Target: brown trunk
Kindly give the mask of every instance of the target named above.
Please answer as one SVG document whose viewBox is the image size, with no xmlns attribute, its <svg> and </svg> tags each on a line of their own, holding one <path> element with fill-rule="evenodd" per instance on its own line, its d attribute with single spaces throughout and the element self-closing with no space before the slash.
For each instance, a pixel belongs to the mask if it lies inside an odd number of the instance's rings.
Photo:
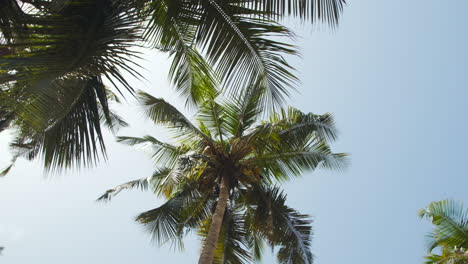
<svg viewBox="0 0 468 264">
<path fill-rule="evenodd" d="M 229 194 L 229 179 L 227 175 L 224 175 L 221 180 L 219 198 L 213 215 L 212 220 L 207 237 L 200 256 L 199 264 L 212 264 L 218 240 L 222 225 L 223 219 L 227 205 Z"/>
</svg>

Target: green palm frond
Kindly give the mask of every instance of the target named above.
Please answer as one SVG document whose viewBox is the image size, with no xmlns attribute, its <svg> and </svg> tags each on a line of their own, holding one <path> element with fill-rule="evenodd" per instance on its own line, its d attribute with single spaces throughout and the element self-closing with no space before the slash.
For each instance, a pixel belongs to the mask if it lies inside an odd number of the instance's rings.
<svg viewBox="0 0 468 264">
<path fill-rule="evenodd" d="M 252 126 L 257 120 L 258 115 L 263 112 L 262 104 L 262 97 L 264 94 L 264 89 L 261 87 L 253 87 L 250 89 L 245 89 L 238 97 L 234 96 L 231 96 L 230 100 L 224 103 L 226 116 L 225 118 L 227 130 L 235 137 L 239 137 L 243 136 L 244 132 Z"/>
<path fill-rule="evenodd" d="M 169 71 L 169 75 L 176 87 L 176 90 L 187 99 L 188 105 L 192 106 L 203 103 L 204 98 L 212 98 L 216 96 L 217 90 L 217 82 L 214 72 L 202 56 L 193 46 L 193 42 L 195 37 L 196 25 L 190 15 L 182 15 L 179 1 L 153 1 L 146 12 L 151 16 L 145 35 L 146 39 L 151 42 L 154 47 L 162 51 L 167 52 L 173 57 L 173 61 Z"/>
<path fill-rule="evenodd" d="M 190 218 L 198 218 L 207 211 L 194 209 L 200 208 L 200 201 L 206 201 L 200 193 L 196 190 L 194 185 L 186 184 L 161 206 L 155 209 L 150 210 L 141 214 L 136 217 L 136 221 L 137 221 L 145 225 L 155 241 L 162 245 L 163 244 L 172 241 L 182 247 L 181 239 L 185 234 L 183 229 L 191 227 L 188 224 Z"/>
<path fill-rule="evenodd" d="M 167 143 L 162 142 L 151 136 L 147 135 L 143 137 L 136 137 L 120 136 L 117 138 L 117 142 L 120 142 L 131 146 L 140 145 L 147 149 L 155 163 L 163 167 L 173 167 L 178 157 L 185 152 L 184 147 L 176 147 Z"/>
<path fill-rule="evenodd" d="M 272 38 L 290 38 L 294 35 L 286 28 L 274 22 L 252 17 L 245 18 L 256 11 L 243 8 L 241 14 L 235 4 L 219 1 L 202 1 L 202 5 L 206 11 L 196 38 L 203 47 L 208 46 L 212 48 L 207 50 L 207 57 L 220 75 L 226 87 L 231 87 L 232 91 L 236 92 L 246 87 L 255 86 L 264 87 L 266 99 L 265 106 L 283 103 L 285 98 L 289 93 L 288 89 L 294 87 L 298 80 L 292 73 L 293 67 L 289 65 L 282 55 L 297 55 L 296 48 L 292 45 L 272 40 Z M 218 32 L 213 36 L 211 32 Z"/>
<path fill-rule="evenodd" d="M 15 117 L 13 121 L 17 129 L 15 140 L 10 144 L 13 151 L 14 161 L 19 157 L 23 157 L 27 159 L 42 158 L 45 168 L 53 170 L 81 166 L 88 166 L 98 162 L 100 150 L 103 154 L 105 149 L 102 134 L 102 124 L 106 125 L 111 131 L 116 132 L 120 127 L 128 125 L 124 120 L 109 108 L 109 98 L 106 89 L 99 77 L 88 80 L 74 80 L 68 79 L 54 82 L 55 89 L 47 89 L 47 93 L 39 92 L 35 97 L 35 101 L 41 101 L 45 103 L 33 104 L 28 103 L 20 89 L 19 93 L 7 93 L 12 101 L 18 102 L 11 106 L 6 105 Z M 35 112 L 35 116 L 30 116 L 28 112 Z M 47 100 L 54 106 L 47 106 Z"/>
<path fill-rule="evenodd" d="M 86 1 L 74 0 L 62 5 L 56 3 L 48 5 L 37 14 L 25 14 L 27 25 L 27 35 L 13 40 L 12 44 L 5 44 L 14 52 L 10 55 L 2 56 L 0 67 L 16 71 L 15 80 L 27 82 L 28 86 L 35 86 L 40 80 L 63 78 L 67 76 L 72 76 L 80 78 L 89 78 L 102 75 L 116 80 L 130 90 L 132 90 L 119 69 L 123 70 L 138 77 L 138 72 L 129 65 L 137 66 L 129 59 L 133 56 L 137 57 L 138 53 L 128 48 L 137 44 L 140 39 L 139 26 L 140 22 L 136 15 L 135 11 L 119 1 Z"/>
<path fill-rule="evenodd" d="M 17 136 L 29 144 L 33 143 L 42 149 L 40 157 L 44 159 L 46 168 L 66 168 L 74 166 L 88 166 L 97 162 L 100 157 L 105 157 L 105 150 L 101 127 L 102 123 L 115 132 L 118 127 L 127 125 L 119 116 L 109 110 L 106 97 L 111 93 L 102 86 L 101 78 L 109 79 L 119 91 L 120 85 L 131 91 L 133 90 L 123 76 L 123 71 L 138 77 L 137 64 L 131 59 L 138 57 L 138 53 L 130 48 L 136 47 L 141 39 L 140 20 L 135 9 L 122 1 L 107 0 L 101 1 L 31 1 L 26 5 L 19 6 L 17 2 L 9 0 L 0 4 L 0 12 L 10 12 L 0 23 L 0 50 L 0 89 L 4 92 L 22 94 L 16 100 L 11 99 L 15 104 L 4 124 L 16 127 L 21 133 Z"/>
<path fill-rule="evenodd" d="M 156 98 L 148 94 L 143 92 L 139 92 L 139 98 L 144 111 L 147 116 L 153 120 L 156 124 L 160 124 L 169 126 L 172 128 L 182 131 L 184 136 L 189 137 L 194 136 L 192 137 L 200 138 L 209 143 L 211 143 L 211 139 L 194 125 L 191 122 L 188 118 L 187 118 L 173 106 L 164 100 L 160 98 Z"/>
<path fill-rule="evenodd" d="M 290 138 L 290 137 L 297 138 L 305 138 L 309 135 L 313 134 L 322 139 L 330 141 L 334 141 L 337 137 L 337 131 L 333 117 L 329 112 L 322 115 L 316 115 L 312 113 L 308 113 L 306 114 L 297 109 L 289 106 L 287 109 L 281 109 L 280 113 L 273 115 L 270 119 L 270 123 L 277 124 L 282 127 L 282 131 L 278 132 L 279 135 Z"/>
<path fill-rule="evenodd" d="M 214 100 L 206 100 L 200 107 L 196 117 L 198 121 L 202 123 L 205 126 L 212 138 L 217 139 L 223 142 L 223 137 L 225 140 L 227 136 L 225 116 L 225 110 L 223 106 L 219 104 Z"/>
<path fill-rule="evenodd" d="M 91 165 L 99 159 L 99 153 L 105 151 L 104 141 L 102 135 L 101 120 L 105 115 L 109 119 L 111 115 L 107 105 L 107 99 L 102 81 L 98 78 L 84 81 L 80 80 L 66 80 L 54 82 L 55 89 L 48 89 L 47 93 L 36 96 L 36 101 L 43 101 L 44 103 L 26 105 L 16 113 L 21 121 L 19 125 L 21 130 L 18 138 L 25 144 L 32 145 L 39 149 L 46 168 L 67 168 L 82 165 Z M 46 105 L 46 102 L 51 103 L 51 98 L 55 99 L 54 106 Z M 30 115 L 31 112 L 35 112 L 35 116 Z"/>
<path fill-rule="evenodd" d="M 437 246 L 451 247 L 452 248 L 457 246 L 459 247 L 468 248 L 468 210 L 463 208 L 463 204 L 452 200 L 445 200 L 441 201 L 430 203 L 426 208 L 419 210 L 419 216 L 431 220 L 434 227 L 432 234 L 433 241 L 431 243 L 430 251 Z"/>
<path fill-rule="evenodd" d="M 281 17 L 288 16 L 298 17 L 304 20 L 309 20 L 313 22 L 323 21 L 333 27 L 338 24 L 343 7 L 346 2 L 345 0 L 312 0 L 308 1 L 298 0 L 289 1 L 279 0 L 250 0 L 244 2 L 244 5 L 250 8 L 265 10 L 268 17 L 277 19 Z"/>
<path fill-rule="evenodd" d="M 192 71 L 190 60 L 192 51 L 189 47 L 199 47 L 207 57 L 208 61 L 212 64 L 223 82 L 223 87 L 229 87 L 234 91 L 239 90 L 244 87 L 257 86 L 262 86 L 266 88 L 271 102 L 280 103 L 288 93 L 287 88 L 292 86 L 298 81 L 291 72 L 292 67 L 283 59 L 283 55 L 293 55 L 297 54 L 295 47 L 278 41 L 273 41 L 271 37 L 282 37 L 289 38 L 294 35 L 286 28 L 272 21 L 265 20 L 264 11 L 241 7 L 242 4 L 237 1 L 179 1 L 153 1 L 148 7 L 150 21 L 146 29 L 146 39 L 152 41 L 154 45 L 175 55 L 171 75 L 176 83 L 190 83 L 191 76 L 184 73 L 193 72 L 199 72 L 208 76 L 207 71 Z M 179 72 L 175 70 L 176 65 L 187 69 Z M 181 85 L 183 91 L 187 89 L 188 85 Z"/>
<path fill-rule="evenodd" d="M 148 177 L 135 180 L 119 185 L 113 188 L 108 190 L 101 196 L 96 201 L 109 201 L 123 190 L 132 189 L 138 189 L 143 190 L 152 189 L 156 193 L 160 191 L 160 187 L 161 183 L 171 172 L 171 170 L 167 168 L 163 169 L 156 169 L 152 175 Z"/>
<path fill-rule="evenodd" d="M 320 167 L 331 169 L 343 169 L 346 165 L 346 158 L 347 154 L 343 153 L 333 153 L 325 142 L 318 140 L 304 147 L 296 148 L 289 146 L 280 145 L 278 149 L 276 148 L 277 144 L 273 144 L 273 149 L 267 150 L 262 154 L 257 155 L 253 157 L 242 160 L 241 163 L 249 166 L 253 165 L 264 169 L 266 175 L 270 175 L 279 180 L 284 180 L 292 177 L 301 175 L 305 170 L 314 170 Z"/>
<path fill-rule="evenodd" d="M 448 252 L 443 252 L 442 255 L 432 254 L 427 255 L 425 258 L 426 259 L 425 263 L 428 264 L 467 264 L 468 262 L 468 252 L 456 252 L 450 251 Z"/>
<path fill-rule="evenodd" d="M 252 258 L 250 253 L 248 250 L 248 236 L 246 228 L 245 230 L 243 215 L 240 210 L 240 208 L 231 208 L 226 211 L 223 221 L 222 229 L 220 235 L 217 245 L 215 256 L 214 263 L 225 264 L 239 264 L 250 263 Z"/>
<path fill-rule="evenodd" d="M 113 188 L 108 190 L 101 196 L 96 200 L 99 201 L 109 201 L 115 196 L 123 190 L 128 189 L 134 189 L 134 188 L 142 190 L 147 190 L 150 182 L 151 178 L 141 178 L 143 179 L 134 180 L 117 186 Z"/>
<path fill-rule="evenodd" d="M 257 185 L 245 194 L 243 203 L 249 206 L 246 212 L 250 232 L 257 232 L 257 234 L 267 240 L 271 245 L 280 247 L 277 256 L 279 263 L 312 263 L 312 254 L 310 250 L 311 237 L 312 233 L 310 217 L 299 213 L 295 210 L 285 205 L 286 197 L 278 187 L 266 187 Z"/>
</svg>

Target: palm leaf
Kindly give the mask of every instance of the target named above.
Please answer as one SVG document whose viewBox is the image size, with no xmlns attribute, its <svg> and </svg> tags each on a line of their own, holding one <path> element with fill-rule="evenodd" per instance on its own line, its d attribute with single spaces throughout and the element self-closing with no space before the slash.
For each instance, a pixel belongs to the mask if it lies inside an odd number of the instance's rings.
<svg viewBox="0 0 468 264">
<path fill-rule="evenodd" d="M 157 169 L 152 175 L 148 177 L 135 180 L 119 185 L 113 188 L 108 190 L 101 196 L 96 201 L 109 201 L 123 190 L 134 189 L 139 189 L 143 191 L 150 188 L 157 193 L 160 182 L 170 173 L 170 169 Z"/>
<path fill-rule="evenodd" d="M 142 138 L 138 137 L 118 136 L 117 141 L 125 144 L 133 146 L 138 145 L 143 145 L 144 148 L 148 150 L 149 153 L 154 160 L 155 163 L 162 167 L 173 167 L 178 157 L 185 152 L 183 147 L 176 147 L 167 143 L 162 142 L 151 136 L 147 135 Z"/>
<path fill-rule="evenodd" d="M 148 230 L 152 235 L 153 239 L 160 244 L 163 244 L 169 241 L 175 242 L 182 246 L 181 239 L 183 237 L 185 225 L 190 217 L 200 217 L 195 214 L 203 213 L 203 210 L 193 210 L 196 208 L 200 208 L 199 201 L 206 201 L 200 193 L 198 192 L 193 184 L 183 184 L 185 185 L 161 206 L 155 209 L 139 214 L 136 218 L 137 221 L 145 225 Z M 187 215 L 190 211 L 192 214 Z"/>
<path fill-rule="evenodd" d="M 277 19 L 286 16 L 298 17 L 304 20 L 309 20 L 314 23 L 320 21 L 327 23 L 333 27 L 338 24 L 345 1 L 343 0 L 312 0 L 308 1 L 298 0 L 289 1 L 279 0 L 248 0 L 250 1 L 245 1 L 243 5 L 255 9 L 260 9 L 265 10 L 268 17 Z"/>
<path fill-rule="evenodd" d="M 139 99 L 146 115 L 153 120 L 157 124 L 169 125 L 173 128 L 181 130 L 185 133 L 188 133 L 189 136 L 194 136 L 205 140 L 211 143 L 211 139 L 190 122 L 191 121 L 187 118 L 173 106 L 164 100 L 160 98 L 156 98 L 148 94 L 143 92 L 139 92 Z"/>
<path fill-rule="evenodd" d="M 442 200 L 444 201 L 433 202 L 419 212 L 420 217 L 424 217 L 430 219 L 435 226 L 432 237 L 433 237 L 432 245 L 429 250 L 431 250 L 437 246 L 443 246 L 452 248 L 456 246 L 466 248 L 468 248 L 468 210 L 464 209 L 461 203 L 451 200 Z"/>
<path fill-rule="evenodd" d="M 243 195 L 243 203 L 248 206 L 246 213 L 247 224 L 249 225 L 249 230 L 255 230 L 257 234 L 267 240 L 272 246 L 280 246 L 277 256 L 279 263 L 312 263 L 312 254 L 310 250 L 312 229 L 310 225 L 311 221 L 309 216 L 301 214 L 295 210 L 285 205 L 286 197 L 277 187 L 268 187 L 257 185 Z"/>
</svg>

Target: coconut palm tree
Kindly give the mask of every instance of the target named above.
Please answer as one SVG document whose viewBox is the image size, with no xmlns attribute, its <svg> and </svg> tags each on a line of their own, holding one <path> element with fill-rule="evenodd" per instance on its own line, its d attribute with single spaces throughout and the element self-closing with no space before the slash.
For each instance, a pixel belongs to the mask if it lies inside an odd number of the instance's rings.
<svg viewBox="0 0 468 264">
<path fill-rule="evenodd" d="M 463 208 L 463 204 L 452 200 L 443 200 L 441 201 L 433 202 L 425 208 L 420 210 L 419 215 L 422 218 L 426 218 L 431 221 L 434 226 L 434 230 L 429 235 L 429 252 L 426 258 L 426 263 L 431 264 L 468 264 L 468 210 Z M 435 249 L 439 249 L 441 254 L 430 253 Z"/>
<path fill-rule="evenodd" d="M 328 144 L 337 138 L 333 119 L 330 114 L 319 115 L 303 113 L 291 107 L 272 114 L 268 121 L 258 121 L 263 110 L 264 86 L 258 86 L 233 96 L 224 96 L 214 92 L 199 108 L 193 122 L 168 102 L 145 93 L 139 93 L 140 101 L 147 116 L 157 124 L 166 126 L 174 132 L 174 144 L 165 143 L 149 135 L 142 137 L 119 137 L 118 141 L 132 146 L 140 145 L 147 149 L 157 165 L 154 175 L 123 184 L 108 191 L 97 200 L 109 200 L 122 190 L 131 188 L 150 189 L 167 200 L 159 207 L 140 214 L 135 219 L 146 226 L 156 241 L 163 243 L 170 241 L 181 243 L 183 236 L 190 231 L 197 231 L 204 241 L 199 263 L 245 263 L 261 257 L 265 243 L 279 247 L 277 257 L 280 263 L 311 263 L 312 255 L 310 251 L 311 218 L 284 204 L 286 197 L 277 184 L 301 175 L 305 171 L 321 167 L 333 169 L 342 168 L 346 154 L 332 152 Z"/>
<path fill-rule="evenodd" d="M 75 165 L 90 165 L 97 161 L 105 149 L 102 134 L 100 114 L 94 105 L 101 105 L 105 115 L 110 116 L 110 111 L 107 105 L 103 78 L 113 84 L 111 88 L 117 94 L 125 91 L 134 92 L 127 79 L 131 75 L 140 78 L 136 61 L 140 56 L 135 48 L 144 45 L 167 53 L 173 61 L 169 74 L 177 90 L 188 98 L 189 103 L 202 100 L 206 94 L 197 83 L 199 78 L 209 71 L 204 62 L 206 57 L 223 81 L 223 87 L 236 91 L 242 88 L 261 85 L 265 87 L 266 104 L 281 103 L 297 80 L 283 56 L 296 54 L 296 48 L 277 37 L 290 38 L 295 34 L 276 22 L 283 17 L 291 16 L 314 23 L 321 21 L 336 26 L 345 0 L 253 0 L 245 1 L 189 0 L 2 0 L 0 4 L 0 110 L 0 131 L 13 126 L 21 132 L 15 140 L 23 146 L 32 145 L 29 139 L 40 137 L 35 149 L 40 149 L 40 157 L 44 157 L 46 167 L 67 167 Z M 202 55 L 196 49 L 204 51 Z"/>
</svg>

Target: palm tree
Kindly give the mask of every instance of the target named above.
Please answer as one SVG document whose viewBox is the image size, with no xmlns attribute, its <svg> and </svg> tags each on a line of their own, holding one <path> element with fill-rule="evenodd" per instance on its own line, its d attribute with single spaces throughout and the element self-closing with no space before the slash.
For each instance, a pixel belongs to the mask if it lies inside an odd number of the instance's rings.
<svg viewBox="0 0 468 264">
<path fill-rule="evenodd" d="M 422 218 L 426 218 L 431 221 L 434 226 L 434 230 L 429 235 L 429 252 L 426 258 L 426 263 L 431 264 L 468 264 L 468 210 L 463 208 L 463 204 L 452 200 L 443 200 L 441 201 L 433 202 L 425 208 L 420 210 L 419 215 Z M 439 249 L 441 254 L 430 253 L 435 249 Z"/>
<path fill-rule="evenodd" d="M 168 102 L 145 93 L 139 93 L 140 101 L 147 116 L 157 124 L 168 126 L 174 133 L 175 145 L 163 142 L 149 135 L 142 137 L 119 137 L 118 141 L 131 145 L 141 145 L 148 150 L 158 167 L 152 176 L 132 181 L 109 190 L 97 200 L 109 200 L 122 190 L 131 188 L 150 189 L 167 200 L 162 206 L 138 215 L 136 220 L 146 226 L 156 241 L 163 243 L 169 241 L 181 243 L 183 236 L 195 229 L 204 241 L 199 263 L 245 263 L 255 259 L 260 259 L 265 242 L 272 246 L 279 246 L 277 257 L 280 263 L 311 263 L 312 257 L 310 250 L 311 222 L 310 218 L 285 204 L 286 197 L 277 184 L 301 175 L 303 171 L 323 167 L 333 169 L 343 167 L 345 154 L 331 152 L 329 142 L 336 140 L 336 131 L 331 114 L 317 115 L 304 113 L 291 107 L 272 114 L 268 121 L 258 122 L 263 109 L 264 87 L 260 86 L 245 90 L 234 96 L 224 96 L 214 92 L 198 109 L 194 123 Z"/>
<path fill-rule="evenodd" d="M 45 167 L 68 167 L 76 165 L 89 165 L 96 162 L 105 150 L 102 134 L 100 113 L 96 105 L 100 105 L 103 112 L 108 118 L 111 114 L 107 102 L 107 90 L 102 83 L 102 79 L 109 80 L 113 85 L 112 90 L 116 93 L 127 91 L 134 94 L 125 74 L 141 78 L 135 60 L 140 57 L 135 48 L 143 45 L 168 53 L 173 61 L 169 74 L 177 90 L 192 103 L 202 100 L 206 95 L 198 84 L 201 76 L 206 76 L 209 70 L 204 61 L 206 57 L 221 78 L 226 89 L 237 91 L 242 88 L 261 85 L 265 87 L 266 105 L 282 103 L 289 90 L 297 81 L 290 66 L 282 56 L 297 54 L 295 47 L 277 37 L 292 38 L 295 34 L 276 22 L 283 17 L 291 16 L 314 23 L 322 21 L 333 27 L 337 25 L 345 0 L 250 0 L 246 1 L 190 0 L 2 0 L 0 6 L 0 131 L 13 127 L 21 131 L 14 141 L 32 152 L 39 149 L 39 154 L 33 157 L 44 157 Z M 41 138 L 32 143 L 32 138 Z M 196 49 L 203 50 L 202 55 Z"/>
</svg>

